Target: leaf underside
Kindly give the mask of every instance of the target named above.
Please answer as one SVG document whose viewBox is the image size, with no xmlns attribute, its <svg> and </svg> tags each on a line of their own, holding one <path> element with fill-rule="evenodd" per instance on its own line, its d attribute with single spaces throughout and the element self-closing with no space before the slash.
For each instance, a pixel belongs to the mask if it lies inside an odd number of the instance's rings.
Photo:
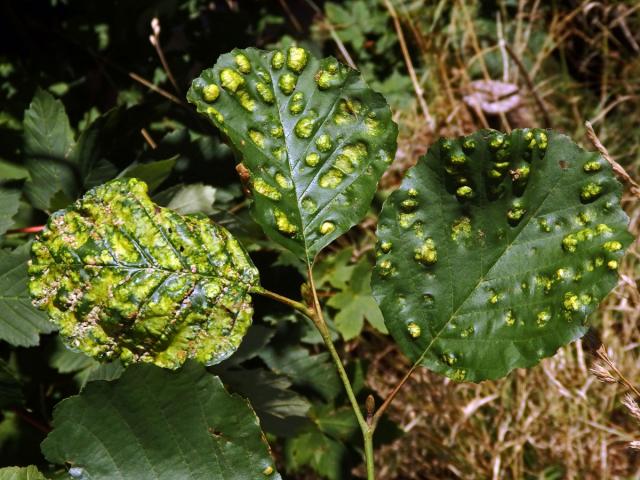
<svg viewBox="0 0 640 480">
<path fill-rule="evenodd" d="M 383 97 L 369 89 L 358 72 L 339 63 L 332 57 L 319 60 L 302 48 L 292 47 L 285 51 L 235 50 L 220 57 L 214 67 L 206 70 L 194 80 L 187 98 L 225 134 L 242 158 L 242 163 L 249 173 L 249 182 L 253 195 L 252 212 L 255 219 L 272 239 L 288 248 L 309 263 L 319 251 L 358 222 L 367 212 L 379 179 L 395 155 L 397 127 L 391 120 L 391 112 Z"/>
<path fill-rule="evenodd" d="M 632 237 L 626 230 L 628 219 L 620 207 L 621 187 L 608 164 L 596 153 L 584 151 L 565 136 L 546 131 L 525 129 L 506 134 L 484 130 L 468 137 L 439 141 L 407 174 L 400 188 L 389 197 L 381 213 L 378 229 L 377 264 L 372 280 L 373 293 L 383 312 L 387 326 L 404 353 L 417 363 L 457 380 L 477 381 L 499 378 L 515 368 L 532 366 L 586 332 L 586 319 L 617 282 L 617 265 Z"/>
<path fill-rule="evenodd" d="M 249 289 L 258 284 L 258 272 L 241 246 L 226 230 L 205 218 L 182 216 L 152 203 L 147 194 L 147 185 L 137 179 L 118 179 L 91 190 L 69 208 L 53 213 L 40 240 L 33 244 L 30 289 L 35 305 L 47 312 L 60 331 L 67 345 L 99 359 L 152 362 L 162 367 L 177 368 L 189 357 L 207 364 L 218 363 L 235 351 L 251 322 L 252 309 Z"/>
<path fill-rule="evenodd" d="M 96 480 L 119 478 L 143 480 L 201 480 L 280 479 L 255 414 L 247 401 L 238 396 L 228 394 L 219 378 L 209 374 L 199 365 L 189 362 L 178 372 L 167 371 L 148 365 L 136 365 L 127 369 L 120 379 L 110 382 L 90 382 L 79 395 L 62 401 L 54 410 L 53 430 L 42 444 L 42 450 L 47 459 L 54 463 L 72 465 L 74 477 L 89 478 Z"/>
</svg>

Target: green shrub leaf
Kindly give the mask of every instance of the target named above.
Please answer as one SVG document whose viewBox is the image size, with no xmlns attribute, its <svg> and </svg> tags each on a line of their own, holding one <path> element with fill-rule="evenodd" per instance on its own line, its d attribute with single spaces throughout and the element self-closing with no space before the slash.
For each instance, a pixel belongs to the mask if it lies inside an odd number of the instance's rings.
<svg viewBox="0 0 640 480">
<path fill-rule="evenodd" d="M 0 469 L 0 480 L 47 480 L 38 469 L 36 466 L 31 465 L 27 467 L 7 467 Z"/>
<path fill-rule="evenodd" d="M 99 359 L 152 362 L 162 367 L 177 368 L 189 357 L 207 364 L 218 363 L 236 350 L 251 322 L 252 309 L 249 290 L 258 284 L 258 272 L 242 247 L 226 230 L 205 218 L 182 216 L 152 203 L 147 194 L 147 185 L 136 179 L 119 179 L 93 189 L 69 208 L 53 213 L 40 240 L 33 244 L 30 289 L 36 305 L 48 313 L 68 345 Z"/>
<path fill-rule="evenodd" d="M 228 394 L 219 378 L 207 373 L 203 367 L 191 362 L 178 371 L 163 370 L 150 365 L 136 365 L 127 369 L 119 379 L 112 382 L 90 382 L 79 395 L 62 401 L 54 410 L 53 430 L 42 444 L 42 450 L 47 460 L 60 464 L 68 464 L 75 470 L 74 475 L 97 480 L 119 478 L 143 480 L 175 480 L 280 479 L 255 414 L 248 402 L 237 396 Z"/>
<path fill-rule="evenodd" d="M 14 222 L 13 217 L 17 214 L 20 204 L 21 193 L 19 190 L 0 187 L 0 235 L 3 235 L 7 230 L 13 226 Z"/>
<path fill-rule="evenodd" d="M 391 113 L 384 98 L 366 85 L 359 73 L 339 63 L 333 58 L 317 59 L 303 48 L 291 47 L 286 51 L 236 50 L 221 56 L 215 66 L 202 72 L 193 82 L 187 98 L 224 133 L 241 156 L 253 195 L 253 216 L 272 239 L 288 248 L 301 258 L 311 261 L 320 250 L 359 221 L 368 210 L 380 177 L 395 155 L 397 127 L 391 120 Z"/>
<path fill-rule="evenodd" d="M 586 319 L 616 283 L 618 263 L 631 238 L 626 229 L 628 219 L 619 206 L 621 187 L 607 162 L 597 154 L 582 150 L 565 136 L 536 129 L 517 130 L 508 135 L 486 130 L 457 140 L 440 140 L 407 174 L 400 188 L 389 197 L 380 216 L 377 265 L 372 280 L 373 293 L 380 305 L 387 326 L 405 354 L 422 365 L 457 380 L 477 381 L 501 377 L 514 368 L 532 366 L 586 332 Z"/>
<path fill-rule="evenodd" d="M 11 252 L 0 250 L 0 339 L 16 346 L 27 347 L 39 345 L 39 333 L 49 333 L 55 330 L 55 326 L 47 320 L 46 315 L 33 307 L 29 296 L 28 285 L 27 262 L 29 258 L 29 245 L 25 244 Z"/>
<path fill-rule="evenodd" d="M 79 186 L 79 182 L 76 160 L 72 158 L 71 153 L 75 145 L 74 136 L 63 104 L 46 91 L 38 89 L 24 117 L 24 147 L 25 163 L 31 178 L 25 183 L 25 193 L 35 207 L 47 211 L 51 205 L 53 197 L 58 194 L 70 199 L 74 199 Z"/>
</svg>

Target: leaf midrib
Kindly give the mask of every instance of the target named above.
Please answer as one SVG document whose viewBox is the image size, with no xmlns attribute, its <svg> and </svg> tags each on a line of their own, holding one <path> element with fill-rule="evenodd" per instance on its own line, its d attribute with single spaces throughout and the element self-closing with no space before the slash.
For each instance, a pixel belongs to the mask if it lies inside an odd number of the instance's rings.
<svg viewBox="0 0 640 480">
<path fill-rule="evenodd" d="M 504 255 L 507 250 L 512 247 L 521 234 L 526 228 L 529 223 L 537 214 L 543 206 L 549 197 L 555 190 L 562 178 L 559 174 L 556 181 L 546 194 L 536 209 L 531 215 L 529 219 L 516 234 L 513 239 L 509 242 L 491 265 L 484 275 L 481 275 L 477 283 L 472 287 L 464 298 L 459 304 L 455 311 L 452 312 L 447 320 L 425 348 L 421 355 L 414 363 L 414 365 L 420 364 L 431 348 L 440 337 L 447 327 L 467 301 L 491 272 L 495 266 Z M 442 191 L 440 188 L 438 195 L 441 215 L 442 215 L 444 203 L 442 199 Z M 453 281 L 451 265 L 448 261 L 449 277 Z M 444 219 L 441 223 L 444 229 L 445 224 Z M 451 290 L 453 296 L 453 287 Z"/>
</svg>

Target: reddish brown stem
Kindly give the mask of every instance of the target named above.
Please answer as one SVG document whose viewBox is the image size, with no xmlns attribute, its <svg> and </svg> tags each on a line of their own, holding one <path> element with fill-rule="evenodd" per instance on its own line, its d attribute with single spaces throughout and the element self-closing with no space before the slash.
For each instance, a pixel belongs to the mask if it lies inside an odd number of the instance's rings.
<svg viewBox="0 0 640 480">
<path fill-rule="evenodd" d="M 6 232 L 8 234 L 28 233 L 26 234 L 42 232 L 41 231 L 46 227 L 43 225 L 38 225 L 40 226 L 35 226 L 25 227 L 17 229 L 11 229 Z"/>
</svg>

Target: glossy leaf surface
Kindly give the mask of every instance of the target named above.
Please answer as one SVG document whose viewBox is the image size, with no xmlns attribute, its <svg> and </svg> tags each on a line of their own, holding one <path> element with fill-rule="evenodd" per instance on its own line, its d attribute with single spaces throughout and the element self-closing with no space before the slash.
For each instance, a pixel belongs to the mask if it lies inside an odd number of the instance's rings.
<svg viewBox="0 0 640 480">
<path fill-rule="evenodd" d="M 628 219 L 620 207 L 621 187 L 607 162 L 595 153 L 584 151 L 563 135 L 537 130 L 517 130 L 508 135 L 486 130 L 464 138 L 440 141 L 408 172 L 400 188 L 390 196 L 383 207 L 378 228 L 378 260 L 372 280 L 373 291 L 383 313 L 387 327 L 406 355 L 420 364 L 457 380 L 477 381 L 502 377 L 514 368 L 532 366 L 586 332 L 586 319 L 617 282 L 617 266 L 631 237 L 627 230 Z"/>
<path fill-rule="evenodd" d="M 230 355 L 237 348 L 251 321 L 252 310 L 249 290 L 258 283 L 258 273 L 243 248 L 226 230 L 205 218 L 182 216 L 151 203 L 145 184 L 135 179 L 120 179 L 93 189 L 69 208 L 52 215 L 40 240 L 33 244 L 30 289 L 36 305 L 48 313 L 68 345 L 99 359 L 152 362 L 162 367 L 177 368 L 189 357 L 208 364 L 217 363 Z"/>
<path fill-rule="evenodd" d="M 163 370 L 150 365 L 136 365 L 128 368 L 120 378 L 112 382 L 101 381 L 89 383 L 79 395 L 62 401 L 54 410 L 53 430 L 42 444 L 42 450 L 48 460 L 54 463 L 71 465 L 77 477 L 97 480 L 119 478 L 146 480 L 218 480 L 279 479 L 265 439 L 261 431 L 257 417 L 247 401 L 238 396 L 227 393 L 219 378 L 207 373 L 203 367 L 191 362 L 178 371 Z"/>
<path fill-rule="evenodd" d="M 359 221 L 368 209 L 380 177 L 395 155 L 397 127 L 391 120 L 391 113 L 383 97 L 369 89 L 358 72 L 339 63 L 333 58 L 317 59 L 303 48 L 291 47 L 285 51 L 236 50 L 221 56 L 215 66 L 202 72 L 193 82 L 187 98 L 224 133 L 239 153 L 253 194 L 252 211 L 255 219 L 272 239 L 287 247 L 301 258 L 310 261 L 324 247 Z"/>
</svg>

